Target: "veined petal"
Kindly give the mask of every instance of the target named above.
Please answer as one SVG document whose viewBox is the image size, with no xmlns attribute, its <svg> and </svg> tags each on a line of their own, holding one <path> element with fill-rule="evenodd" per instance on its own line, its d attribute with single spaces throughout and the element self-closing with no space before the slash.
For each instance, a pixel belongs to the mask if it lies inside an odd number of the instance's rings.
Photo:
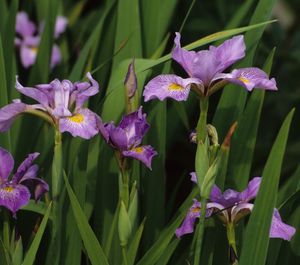
<svg viewBox="0 0 300 265">
<path fill-rule="evenodd" d="M 189 210 L 181 226 L 178 229 L 177 228 L 175 233 L 178 238 L 180 238 L 182 235 L 192 233 L 194 230 L 194 226 L 196 219 L 200 217 L 201 205 L 202 204 L 195 199 L 194 198 L 192 207 Z M 206 218 L 212 215 L 213 210 L 207 205 L 206 216 Z"/>
<path fill-rule="evenodd" d="M 126 134 L 128 147 L 132 147 L 133 146 L 135 147 L 141 144 L 142 140 L 142 139 L 147 132 L 150 127 L 150 126 L 146 119 L 146 114 L 142 112 L 142 107 L 141 107 L 136 111 L 131 113 L 123 116 L 121 121 L 120 122 L 118 127 L 122 128 Z"/>
<path fill-rule="evenodd" d="M 127 135 L 126 134 L 125 130 L 119 127 L 117 127 L 113 124 L 111 123 L 109 126 L 109 139 L 112 145 L 116 148 L 123 151 L 123 150 L 127 150 L 129 148 Z"/>
<path fill-rule="evenodd" d="M 27 205 L 29 201 L 30 197 L 30 193 L 26 186 L 20 185 L 2 185 L 0 188 L 0 206 L 4 206 L 8 209 L 14 214 L 23 206 Z"/>
<path fill-rule="evenodd" d="M 0 147 L 0 184 L 1 184 L 7 181 L 8 177 L 10 174 L 14 166 L 14 160 L 11 154 L 6 150 Z"/>
<path fill-rule="evenodd" d="M 183 235 L 191 233 L 193 233 L 194 229 L 194 226 L 196 219 L 200 217 L 200 211 L 201 205 L 198 201 L 194 199 L 192 207 L 189 210 L 183 222 L 179 228 L 177 228 L 175 233 L 178 238 L 179 238 Z"/>
<path fill-rule="evenodd" d="M 248 187 L 243 191 L 241 192 L 239 196 L 240 196 L 240 200 L 244 202 L 248 202 L 256 197 L 257 194 L 260 186 L 261 180 L 261 178 L 259 177 L 255 177 L 248 183 Z"/>
<path fill-rule="evenodd" d="M 24 87 L 19 83 L 18 78 L 17 76 L 16 79 L 16 89 L 21 93 L 37 101 L 47 108 L 49 105 L 49 103 L 47 95 L 43 92 L 38 89 L 30 87 Z"/>
<path fill-rule="evenodd" d="M 143 163 L 151 170 L 151 165 L 152 159 L 157 153 L 153 147 L 149 145 L 144 145 L 146 146 L 139 146 L 127 151 L 123 151 L 122 153 L 124 156 L 131 157 L 140 161 Z"/>
<path fill-rule="evenodd" d="M 214 52 L 217 59 L 219 61 L 218 72 L 221 72 L 233 64 L 237 61 L 241 59 L 245 56 L 245 52 L 246 48 L 243 35 L 239 35 L 232 38 L 226 41 L 220 45 L 216 47 L 212 46 L 210 46 L 209 50 Z"/>
<path fill-rule="evenodd" d="M 85 82 L 78 82 L 74 84 L 75 90 L 74 88 L 74 93 L 76 93 L 75 98 L 76 104 L 76 108 L 81 108 L 87 99 L 92 96 L 98 93 L 99 91 L 99 86 L 98 82 L 94 79 L 93 78 L 89 72 L 86 75 L 90 82 L 91 83 Z"/>
<path fill-rule="evenodd" d="M 60 37 L 58 36 L 63 33 L 66 29 L 68 22 L 67 18 L 62 16 L 57 16 L 55 26 L 54 33 L 54 37 L 56 38 Z"/>
<path fill-rule="evenodd" d="M 18 183 L 23 180 L 21 179 L 29 176 L 31 177 L 35 177 L 37 172 L 37 168 L 35 166 L 34 168 L 32 167 L 33 161 L 40 155 L 38 154 L 40 153 L 36 152 L 28 155 L 27 157 L 21 164 L 18 168 L 12 180 L 16 185 Z"/>
<path fill-rule="evenodd" d="M 254 88 L 258 88 L 268 90 L 277 90 L 275 78 L 269 79 L 267 74 L 265 72 L 258 68 L 252 67 L 248 68 L 242 68 L 233 70 L 231 73 L 227 74 L 218 74 L 214 80 L 219 79 L 224 79 L 230 82 L 238 84 L 245 87 L 248 91 L 250 91 Z"/>
<path fill-rule="evenodd" d="M 146 85 L 143 93 L 145 102 L 152 99 L 157 98 L 162 101 L 166 98 L 172 98 L 178 101 L 186 101 L 188 97 L 190 90 L 191 84 L 197 84 L 201 86 L 202 82 L 199 80 L 194 78 L 190 78 L 184 79 L 178 76 L 174 75 L 159 75 L 148 82 L 148 84 Z"/>
<path fill-rule="evenodd" d="M 61 54 L 60 49 L 55 43 L 52 48 L 51 58 L 51 62 L 50 64 L 51 68 L 53 68 L 58 64 L 61 62 Z"/>
<path fill-rule="evenodd" d="M 34 23 L 30 21 L 26 12 L 22 11 L 20 12 L 18 12 L 16 18 L 16 32 L 22 36 L 22 37 L 29 36 L 33 35 L 35 33 L 36 29 L 36 27 Z"/>
<path fill-rule="evenodd" d="M 240 203 L 233 207 L 232 206 L 231 213 L 231 221 L 235 223 L 235 224 L 238 223 L 239 220 L 250 213 L 252 210 L 254 205 L 250 203 Z"/>
<path fill-rule="evenodd" d="M 281 216 L 280 215 L 277 209 L 274 209 L 274 212 L 270 229 L 270 237 L 273 238 L 279 238 L 290 241 L 294 234 L 295 234 L 296 230 L 295 228 L 282 222 Z"/>
<path fill-rule="evenodd" d="M 172 52 L 172 57 L 174 60 L 180 64 L 190 77 L 193 77 L 194 69 L 194 60 L 196 59 L 197 55 L 195 51 L 188 51 L 182 48 L 181 49 L 181 45 L 180 41 L 181 37 L 180 33 L 176 32 L 176 36 L 174 40 L 175 46 L 175 47 Z"/>
<path fill-rule="evenodd" d="M 21 62 L 24 68 L 28 68 L 34 64 L 36 60 L 38 49 L 37 47 L 33 47 L 25 45 L 21 45 L 20 48 L 20 56 Z"/>
<path fill-rule="evenodd" d="M 10 128 L 12 124 L 19 114 L 20 114 L 26 110 L 27 106 L 26 104 L 19 102 L 15 103 L 12 103 L 8 105 L 7 105 L 0 109 L 0 132 L 5 132 Z"/>
<path fill-rule="evenodd" d="M 98 132 L 97 122 L 97 118 L 95 113 L 86 108 L 85 109 L 81 109 L 76 112 L 76 113 L 69 117 L 59 119 L 59 126 L 60 130 L 62 133 L 67 131 L 67 132 L 71 133 L 73 137 L 79 136 L 80 137 L 85 139 L 89 139 L 96 135 Z"/>
</svg>

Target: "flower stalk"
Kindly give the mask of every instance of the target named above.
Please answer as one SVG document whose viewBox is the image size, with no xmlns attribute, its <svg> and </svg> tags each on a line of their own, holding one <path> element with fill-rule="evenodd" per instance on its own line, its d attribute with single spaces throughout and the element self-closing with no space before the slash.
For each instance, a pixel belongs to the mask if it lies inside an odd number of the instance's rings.
<svg viewBox="0 0 300 265">
<path fill-rule="evenodd" d="M 227 237 L 229 245 L 229 257 L 231 264 L 236 265 L 238 264 L 237 253 L 236 243 L 235 238 L 235 233 L 234 224 L 231 222 L 229 222 L 226 227 L 227 231 Z"/>
<path fill-rule="evenodd" d="M 200 144 L 204 144 L 207 133 L 206 134 L 207 116 L 209 102 L 208 104 L 208 98 L 204 97 L 200 97 L 200 114 L 197 126 L 197 142 L 199 148 L 199 143 Z M 194 265 L 198 265 L 200 262 L 202 244 L 204 233 L 204 225 L 206 212 L 207 198 L 205 198 L 200 194 L 201 196 L 201 212 L 200 216 L 198 233 L 196 241 L 196 246 L 194 260 Z M 197 149 L 195 165 L 196 169 L 197 167 L 197 158 L 199 155 L 198 153 L 200 149 L 198 148 Z M 201 193 L 201 185 L 197 185 L 199 186 L 200 193 Z M 197 177 L 199 181 L 200 176 L 197 176 Z"/>
</svg>

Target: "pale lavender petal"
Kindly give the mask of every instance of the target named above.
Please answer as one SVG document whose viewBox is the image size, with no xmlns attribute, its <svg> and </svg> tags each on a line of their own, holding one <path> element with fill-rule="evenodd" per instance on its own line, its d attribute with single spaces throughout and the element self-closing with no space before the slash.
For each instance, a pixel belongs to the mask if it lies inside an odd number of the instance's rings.
<svg viewBox="0 0 300 265">
<path fill-rule="evenodd" d="M 245 51 L 246 47 L 244 41 L 244 36 L 240 35 L 227 40 L 222 44 L 217 47 L 211 46 L 210 46 L 209 50 L 214 52 L 220 64 L 219 64 L 218 68 L 218 72 L 221 72 L 233 64 L 237 61 L 241 59 L 245 56 Z"/>
<path fill-rule="evenodd" d="M 240 196 L 240 200 L 244 202 L 248 202 L 256 197 L 257 194 L 260 186 L 261 180 L 261 178 L 259 177 L 255 177 L 248 183 L 248 187 L 243 191 L 241 192 L 239 196 Z"/>
<path fill-rule="evenodd" d="M 26 110 L 27 106 L 26 104 L 19 102 L 17 103 L 12 103 L 8 105 L 7 105 L 0 109 L 0 132 L 5 132 L 10 128 L 12 124 L 19 114 L 20 114 Z"/>
<path fill-rule="evenodd" d="M 200 79 L 205 87 L 208 87 L 216 74 L 218 73 L 218 67 L 220 66 L 220 62 L 214 52 L 207 50 L 203 50 L 198 52 L 197 51 L 197 56 L 195 60 L 194 61 L 194 68 L 192 77 Z"/>
<path fill-rule="evenodd" d="M 181 47 L 180 39 L 181 37 L 180 33 L 176 32 L 176 36 L 174 40 L 175 46 L 174 50 L 172 52 L 172 58 L 177 62 L 180 64 L 190 77 L 194 77 L 193 72 L 194 74 L 194 60 L 196 60 L 197 56 L 197 55 L 195 51 L 188 51 L 182 48 Z"/>
<path fill-rule="evenodd" d="M 81 108 L 82 106 L 88 98 L 98 93 L 99 91 L 99 86 L 98 82 L 94 79 L 93 78 L 89 72 L 86 75 L 90 82 L 91 83 L 83 82 L 78 82 L 74 84 L 75 90 L 73 91 L 77 93 L 75 100 L 76 100 L 76 108 Z"/>
<path fill-rule="evenodd" d="M 23 44 L 31 48 L 33 48 L 37 50 L 38 46 L 40 42 L 40 36 L 26 36 L 23 40 L 23 42 L 22 40 Z"/>
<path fill-rule="evenodd" d="M 226 208 L 224 205 L 214 202 L 210 202 L 207 204 L 206 217 L 212 216 L 210 215 L 215 214 L 216 214 L 221 218 L 224 223 L 228 223 L 230 220 L 227 209 Z"/>
<path fill-rule="evenodd" d="M 212 190 L 211 188 L 210 201 L 213 202 L 218 202 L 222 199 L 222 195 L 223 196 L 221 191 L 218 187 L 217 185 L 213 185 Z"/>
<path fill-rule="evenodd" d="M 8 176 L 9 176 L 14 166 L 14 160 L 11 154 L 6 150 L 0 147 L 0 185 L 8 180 Z"/>
<path fill-rule="evenodd" d="M 102 136 L 104 139 L 106 143 L 108 143 L 110 139 L 109 140 L 111 128 L 112 126 L 115 127 L 113 123 L 103 123 L 101 119 L 97 119 L 97 124 L 99 131 L 99 132 Z"/>
<path fill-rule="evenodd" d="M 174 75 L 159 75 L 148 82 L 148 83 L 145 87 L 143 94 L 145 102 L 152 99 L 157 98 L 162 101 L 167 98 L 172 98 L 178 101 L 186 101 L 190 92 L 190 88 L 192 84 L 196 84 L 202 87 L 202 83 L 199 79 L 191 78 L 184 79 L 178 76 Z"/>
<path fill-rule="evenodd" d="M 270 234 L 268 235 L 272 238 L 279 238 L 290 241 L 294 234 L 295 234 L 296 230 L 295 228 L 287 224 L 283 223 L 279 213 L 277 209 L 274 209 L 274 212 L 270 229 Z"/>
<path fill-rule="evenodd" d="M 240 203 L 240 197 L 239 199 L 240 192 L 234 191 L 236 190 L 228 189 L 223 192 L 223 197 L 220 201 L 220 203 L 227 207 L 235 205 L 236 203 Z"/>
<path fill-rule="evenodd" d="M 196 200 L 195 199 L 192 206 L 189 210 L 183 222 L 179 228 L 177 228 L 175 233 L 178 238 L 179 238 L 183 235 L 191 233 L 193 233 L 194 230 L 194 226 L 196 219 L 200 217 L 200 211 L 201 203 Z"/>
<path fill-rule="evenodd" d="M 57 16 L 55 25 L 54 36 L 56 38 L 58 38 L 60 34 L 62 34 L 66 29 L 68 22 L 67 18 L 62 16 Z"/>
<path fill-rule="evenodd" d="M 30 21 L 26 12 L 22 11 L 20 12 L 18 12 L 16 18 L 16 32 L 22 36 L 24 37 L 26 36 L 30 36 L 34 34 L 36 30 L 36 27 L 34 23 Z"/>
<path fill-rule="evenodd" d="M 197 141 L 197 135 L 196 130 L 195 130 L 191 132 L 189 136 L 189 139 L 191 143 L 195 143 L 196 145 Z"/>
<path fill-rule="evenodd" d="M 151 170 L 151 165 L 152 159 L 157 153 L 153 147 L 149 145 L 145 145 L 145 146 L 136 147 L 130 150 L 121 152 L 123 155 L 129 157 L 136 159 L 142 162 L 143 163 Z"/>
<path fill-rule="evenodd" d="M 21 93 L 37 101 L 43 105 L 43 106 L 48 107 L 49 103 L 48 97 L 47 94 L 46 94 L 38 89 L 30 87 L 24 87 L 19 83 L 18 78 L 17 76 L 16 79 L 16 89 Z"/>
<path fill-rule="evenodd" d="M 51 61 L 50 65 L 51 67 L 52 68 L 53 68 L 58 64 L 61 62 L 61 53 L 59 48 L 55 43 L 52 48 Z"/>
<path fill-rule="evenodd" d="M 252 67 L 248 68 L 235 69 L 231 73 L 227 74 L 221 74 L 217 76 L 216 75 L 216 79 L 224 79 L 230 82 L 238 84 L 245 87 L 250 92 L 253 88 L 257 88 L 269 90 L 277 90 L 275 78 L 269 79 L 267 74 L 265 72 L 258 68 Z"/>
<path fill-rule="evenodd" d="M 78 113 L 73 114 L 73 116 L 68 117 L 59 119 L 59 126 L 60 132 L 67 132 L 71 133 L 73 137 L 79 136 L 80 137 L 85 139 L 89 139 L 96 135 L 98 132 L 97 122 L 97 118 L 96 114 L 88 109 L 84 108 L 86 109 L 81 109 L 76 112 Z"/>
<path fill-rule="evenodd" d="M 190 173 L 191 179 L 191 181 L 195 183 L 197 183 L 197 179 L 196 172 L 192 172 Z"/>
<path fill-rule="evenodd" d="M 36 60 L 37 55 L 37 51 L 38 51 L 37 47 L 32 47 L 25 45 L 21 45 L 20 50 L 20 56 L 21 62 L 24 68 L 28 68 L 34 64 Z"/>
<path fill-rule="evenodd" d="M 12 180 L 15 184 L 17 184 L 21 182 L 23 178 L 30 177 L 35 177 L 37 172 L 37 171 L 36 167 L 32 168 L 32 165 L 34 161 L 39 155 L 39 154 L 40 153 L 36 152 L 28 155 L 27 157 L 21 164 L 18 168 Z"/>
<path fill-rule="evenodd" d="M 30 193 L 26 186 L 20 185 L 12 186 L 14 185 L 2 185 L 0 188 L 0 205 L 5 207 L 11 211 L 14 214 L 23 206 L 27 205 L 29 201 L 30 197 Z"/>
</svg>

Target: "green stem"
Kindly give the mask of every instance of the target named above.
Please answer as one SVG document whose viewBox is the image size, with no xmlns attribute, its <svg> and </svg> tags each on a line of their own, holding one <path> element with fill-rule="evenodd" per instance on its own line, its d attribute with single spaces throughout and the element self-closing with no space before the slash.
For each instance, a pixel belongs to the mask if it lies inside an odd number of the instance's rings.
<svg viewBox="0 0 300 265">
<path fill-rule="evenodd" d="M 127 257 L 126 248 L 125 246 L 122 246 L 122 251 L 123 261 L 124 265 L 128 265 L 128 261 Z"/>
<path fill-rule="evenodd" d="M 201 210 L 198 227 L 198 233 L 196 241 L 195 255 L 194 258 L 194 265 L 199 265 L 200 263 L 201 252 L 203 239 L 204 233 L 204 226 L 205 222 L 206 210 L 207 200 L 204 198 L 202 198 L 201 201 Z"/>
<path fill-rule="evenodd" d="M 230 257 L 229 256 L 231 264 L 236 265 L 238 264 L 237 253 L 236 243 L 235 239 L 235 235 L 234 224 L 232 223 L 228 223 L 226 227 L 227 229 L 227 237 L 229 244 L 230 249 L 229 253 Z"/>
<path fill-rule="evenodd" d="M 203 97 L 201 98 L 200 99 L 200 114 L 197 125 L 197 130 L 196 128 L 197 134 L 197 139 L 198 143 L 200 141 L 204 142 L 207 134 L 206 129 L 207 119 L 207 115 L 209 103 L 208 102 L 208 98 L 204 97 Z"/>
<path fill-rule="evenodd" d="M 127 170 L 125 169 L 121 169 L 122 177 L 122 184 L 121 199 L 124 203 L 126 207 L 126 209 L 128 209 L 129 203 L 129 174 Z"/>
<path fill-rule="evenodd" d="M 55 138 L 54 153 L 52 165 L 52 197 L 53 201 L 57 200 L 60 193 L 61 186 L 62 180 L 62 137 L 61 133 L 57 130 L 55 132 Z"/>
<path fill-rule="evenodd" d="M 200 113 L 199 117 L 196 132 L 197 130 L 197 139 L 198 147 L 199 147 L 199 145 L 204 143 L 207 135 L 207 131 L 206 128 L 207 122 L 208 102 L 208 98 L 204 97 L 200 97 Z M 195 254 L 194 259 L 194 265 L 198 265 L 200 262 L 202 245 L 204 233 L 204 227 L 206 212 L 207 199 L 203 197 L 201 197 L 201 210 L 199 222 L 198 227 L 199 225 L 198 232 L 196 242 Z M 201 176 L 197 176 L 198 180 L 203 179 Z M 201 185 L 198 185 L 200 190 L 200 196 L 201 194 Z M 197 153 L 196 155 L 196 159 L 195 163 L 197 163 Z M 197 165 L 195 165 L 195 168 L 197 168 Z M 198 150 L 199 148 L 196 149 Z"/>
<path fill-rule="evenodd" d="M 3 212 L 4 216 L 3 229 L 3 243 L 5 255 L 5 257 L 7 264 L 10 264 L 11 259 L 10 258 L 9 252 L 10 246 L 10 230 L 9 219 L 9 215 L 7 211 L 7 210 L 4 209 Z"/>
</svg>

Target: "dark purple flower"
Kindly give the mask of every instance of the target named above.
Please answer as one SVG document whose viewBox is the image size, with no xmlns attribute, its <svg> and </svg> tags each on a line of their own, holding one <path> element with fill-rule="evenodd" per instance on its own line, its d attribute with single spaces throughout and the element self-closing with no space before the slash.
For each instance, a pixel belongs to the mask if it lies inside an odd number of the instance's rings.
<svg viewBox="0 0 300 265">
<path fill-rule="evenodd" d="M 248 187 L 244 191 L 240 192 L 230 189 L 226 190 L 222 193 L 220 189 L 215 185 L 212 188 L 209 200 L 211 201 L 207 205 L 206 217 L 210 217 L 213 213 L 217 213 L 218 217 L 222 220 L 224 224 L 230 224 L 236 225 L 240 219 L 251 212 L 254 205 L 248 202 L 256 198 L 261 182 L 261 177 L 255 177 L 248 183 Z M 270 238 L 281 238 L 285 240 L 290 240 L 296 231 L 294 227 L 288 225 L 282 222 L 281 218 L 277 209 L 274 209 L 274 212 L 270 229 Z M 195 199 L 193 205 L 190 209 L 183 223 L 176 231 L 177 238 L 185 234 L 193 232 L 195 220 L 200 217 L 200 210 L 201 204 L 197 201 Z M 197 182 L 196 174 L 194 172 L 190 174 L 192 182 Z"/>
<path fill-rule="evenodd" d="M 29 154 L 19 167 L 13 177 L 9 180 L 9 175 L 10 175 L 14 166 L 14 162 L 13 158 L 9 152 L 4 149 L 0 147 L 0 205 L 5 207 L 11 211 L 15 215 L 18 210 L 22 207 L 28 204 L 28 203 L 32 193 L 36 201 L 40 199 L 43 194 L 49 190 L 48 184 L 44 181 L 37 177 L 38 166 L 32 163 L 37 157 L 40 153 L 35 153 Z"/>
<path fill-rule="evenodd" d="M 92 78 L 91 74 L 89 72 L 87 76 L 90 82 L 77 82 L 73 83 L 68 80 L 59 81 L 58 79 L 53 80 L 50 84 L 44 84 L 38 85 L 34 88 L 28 87 L 23 87 L 17 80 L 16 87 L 19 92 L 39 102 L 39 104 L 31 105 L 26 105 L 18 100 L 0 109 L 0 132 L 7 131 L 16 117 L 20 113 L 32 110 L 48 115 L 60 132 L 70 132 L 75 137 L 76 135 L 85 139 L 89 139 L 98 133 L 98 119 L 100 119 L 96 114 L 83 106 L 89 97 L 98 93 L 99 89 L 98 82 Z"/>
<path fill-rule="evenodd" d="M 145 164 L 149 168 L 151 169 L 151 163 L 152 159 L 157 153 L 152 146 L 148 145 L 141 145 L 142 139 L 148 130 L 150 126 L 146 120 L 146 114 L 142 114 L 142 106 L 138 110 L 129 114 L 124 116 L 118 126 L 115 126 L 113 122 L 105 124 L 99 123 L 99 130 L 104 138 L 111 146 L 120 151 L 121 154 L 125 157 L 130 157 L 138 160 Z"/>
<path fill-rule="evenodd" d="M 224 74 L 223 71 L 236 62 L 245 56 L 245 46 L 244 39 L 242 35 L 234 37 L 226 41 L 222 44 L 216 47 L 211 45 L 208 50 L 203 50 L 198 52 L 192 51 L 188 51 L 182 48 L 180 42 L 180 34 L 176 32 L 175 43 L 175 47 L 172 53 L 173 59 L 181 65 L 190 78 L 184 79 L 175 75 L 160 75 L 151 80 L 146 86 L 143 94 L 146 101 L 156 98 L 163 100 L 168 97 L 172 98 L 178 101 L 187 100 L 190 89 L 193 88 L 198 94 L 206 96 L 212 91 L 220 86 L 224 86 L 225 82 L 229 82 L 236 83 L 243 86 L 250 91 L 255 87 L 263 89 L 277 90 L 275 79 L 269 80 L 268 76 L 262 70 L 253 67 L 249 68 L 243 68 L 235 70 L 228 74 Z"/>
<path fill-rule="evenodd" d="M 20 57 L 22 65 L 26 68 L 30 67 L 35 63 L 41 36 L 44 28 L 43 22 L 39 27 L 39 32 L 36 26 L 28 17 L 27 12 L 22 11 L 17 14 L 16 21 L 16 32 L 18 35 L 15 40 L 15 44 L 20 50 Z M 56 21 L 54 33 L 54 37 L 58 38 L 60 34 L 64 32 L 66 28 L 67 24 L 67 18 L 60 16 L 56 17 Z M 52 48 L 51 63 L 51 68 L 55 67 L 61 60 L 61 55 L 60 50 L 58 46 L 54 44 Z"/>
</svg>

